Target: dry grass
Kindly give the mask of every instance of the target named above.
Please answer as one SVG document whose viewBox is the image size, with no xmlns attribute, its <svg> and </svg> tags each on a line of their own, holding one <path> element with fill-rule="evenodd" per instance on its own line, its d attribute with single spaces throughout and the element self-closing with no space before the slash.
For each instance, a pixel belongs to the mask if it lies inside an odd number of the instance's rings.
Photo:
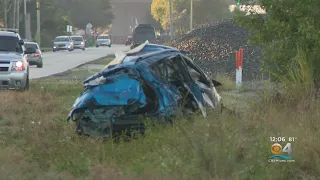
<svg viewBox="0 0 320 180">
<path fill-rule="evenodd" d="M 66 123 L 66 117 L 75 99 L 82 90 L 81 84 L 61 84 L 43 81 L 33 82 L 31 91 L 23 93 L 9 92 L 0 92 L 0 179 L 48 179 L 53 180 L 64 179 L 92 179 L 96 180 L 111 179 L 208 179 L 216 180 L 225 179 L 278 179 L 320 179 L 320 102 L 312 96 L 302 96 L 298 92 L 280 95 L 272 91 L 261 91 L 254 101 L 250 102 L 245 94 L 234 94 L 224 97 L 224 102 L 231 102 L 242 108 L 237 117 L 226 113 L 211 112 L 209 118 L 195 117 L 193 123 L 180 118 L 172 128 L 164 127 L 150 128 L 146 137 L 124 143 L 114 144 L 107 142 L 103 143 L 93 138 L 81 138 L 75 135 L 72 124 Z M 296 141 L 292 143 L 295 163 L 269 163 L 268 160 L 271 143 L 269 139 L 270 136 L 298 137 Z M 238 101 L 234 101 L 234 97 L 238 97 Z"/>
</svg>

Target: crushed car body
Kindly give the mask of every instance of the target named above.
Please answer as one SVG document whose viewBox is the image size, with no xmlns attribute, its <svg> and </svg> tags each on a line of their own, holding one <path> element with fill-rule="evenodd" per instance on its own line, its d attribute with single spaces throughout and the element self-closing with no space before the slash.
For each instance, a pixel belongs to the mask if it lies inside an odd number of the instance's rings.
<svg viewBox="0 0 320 180">
<path fill-rule="evenodd" d="M 143 132 L 144 128 L 143 119 L 150 118 L 162 122 L 171 122 L 173 118 L 190 112 L 194 112 L 200 110 L 203 116 L 206 116 L 206 108 L 216 108 L 221 102 L 221 97 L 216 91 L 215 86 L 220 85 L 219 82 L 210 80 L 204 72 L 184 53 L 177 49 L 166 46 L 151 44 L 147 41 L 145 43 L 129 51 L 116 53 L 116 58 L 112 61 L 100 72 L 88 78 L 84 82 L 85 90 L 76 100 L 69 114 L 67 119 L 75 122 L 77 131 L 80 134 L 92 136 L 110 136 L 115 133 L 128 129 L 133 129 Z"/>
</svg>

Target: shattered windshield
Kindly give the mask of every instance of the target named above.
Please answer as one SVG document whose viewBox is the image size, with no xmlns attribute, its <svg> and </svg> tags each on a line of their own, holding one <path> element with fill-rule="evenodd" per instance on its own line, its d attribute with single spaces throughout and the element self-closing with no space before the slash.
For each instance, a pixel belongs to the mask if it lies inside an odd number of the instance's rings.
<svg viewBox="0 0 320 180">
<path fill-rule="evenodd" d="M 17 37 L 11 36 L 0 36 L 0 51 L 16 52 L 21 53 L 23 52 L 23 48 L 22 47 L 19 43 L 19 39 Z"/>
<path fill-rule="evenodd" d="M 28 48 L 32 48 L 39 49 L 37 44 L 35 44 L 25 43 L 24 45 L 26 49 Z"/>
</svg>

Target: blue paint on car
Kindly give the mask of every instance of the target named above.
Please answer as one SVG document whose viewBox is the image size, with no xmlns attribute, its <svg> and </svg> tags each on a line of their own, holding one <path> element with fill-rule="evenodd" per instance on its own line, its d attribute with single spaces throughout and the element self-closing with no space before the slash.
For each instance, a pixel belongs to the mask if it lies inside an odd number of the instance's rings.
<svg viewBox="0 0 320 180">
<path fill-rule="evenodd" d="M 114 61 L 105 67 L 102 71 L 87 78 L 84 82 L 85 91 L 77 98 L 69 114 L 67 120 L 71 119 L 77 123 L 77 128 L 81 129 L 81 133 L 92 136 L 108 136 L 113 131 L 118 131 L 124 128 L 136 128 L 141 129 L 141 119 L 146 117 L 155 119 L 170 120 L 177 116 L 182 114 L 184 95 L 190 100 L 188 108 L 193 109 L 199 108 L 206 117 L 205 106 L 211 106 L 211 108 L 215 108 L 221 98 L 215 90 L 211 81 L 184 53 L 177 49 L 166 46 L 151 44 L 147 42 L 130 51 L 125 52 L 117 56 Z M 192 78 L 187 68 L 190 63 L 192 68 L 195 68 L 202 78 L 202 80 L 196 80 Z M 160 67 L 164 69 L 165 79 L 154 68 Z M 170 71 L 172 65 L 178 66 L 175 73 Z M 183 80 L 170 79 L 170 78 L 181 77 Z M 178 72 L 179 76 L 171 75 Z M 170 63 L 165 62 L 169 59 Z"/>
</svg>

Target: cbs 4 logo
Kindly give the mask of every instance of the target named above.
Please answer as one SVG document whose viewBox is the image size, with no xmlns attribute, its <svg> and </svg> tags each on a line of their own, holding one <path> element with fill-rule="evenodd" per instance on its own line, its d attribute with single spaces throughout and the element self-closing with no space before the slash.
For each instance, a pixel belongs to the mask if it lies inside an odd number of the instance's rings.
<svg viewBox="0 0 320 180">
<path fill-rule="evenodd" d="M 273 155 L 269 158 L 276 158 L 285 159 L 289 159 L 293 157 L 291 156 L 290 155 L 291 154 L 293 150 L 292 151 L 292 147 L 291 143 L 287 143 L 282 149 L 282 146 L 278 143 L 274 143 L 271 147 L 271 152 Z M 288 155 L 288 156 L 283 155 L 279 155 L 282 153 L 287 153 Z"/>
</svg>

